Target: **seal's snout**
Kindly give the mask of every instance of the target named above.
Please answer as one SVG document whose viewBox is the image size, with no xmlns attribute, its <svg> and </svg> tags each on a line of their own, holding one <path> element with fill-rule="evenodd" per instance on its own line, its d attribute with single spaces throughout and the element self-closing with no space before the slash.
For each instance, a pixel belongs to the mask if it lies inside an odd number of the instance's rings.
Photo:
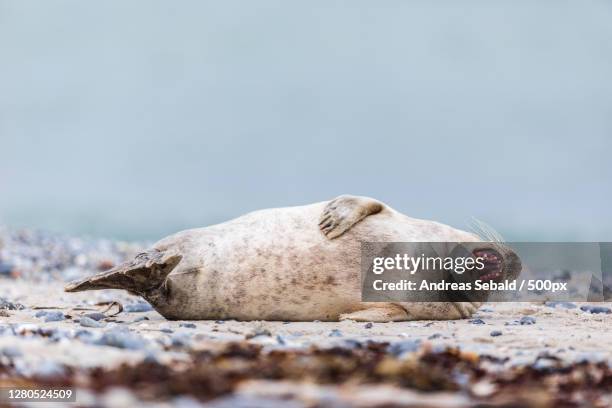
<svg viewBox="0 0 612 408">
<path fill-rule="evenodd" d="M 501 281 L 505 279 L 512 280 L 517 278 L 522 268 L 520 259 L 516 253 L 505 246 L 496 248 L 480 248 L 473 251 L 474 257 L 482 259 L 484 266 L 481 270 L 480 280 L 485 281 Z"/>
<path fill-rule="evenodd" d="M 481 249 L 477 249 L 473 251 L 473 255 L 477 258 L 481 258 L 484 266 L 481 270 L 480 280 L 485 281 L 497 281 L 501 280 L 503 271 L 503 256 L 496 250 L 489 248 L 485 248 Z"/>
</svg>

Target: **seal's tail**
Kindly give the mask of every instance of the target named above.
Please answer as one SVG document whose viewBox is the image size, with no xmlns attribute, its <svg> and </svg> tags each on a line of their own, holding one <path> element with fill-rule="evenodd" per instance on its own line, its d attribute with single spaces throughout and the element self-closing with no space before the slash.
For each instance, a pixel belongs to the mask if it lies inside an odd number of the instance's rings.
<svg viewBox="0 0 612 408">
<path fill-rule="evenodd" d="M 153 249 L 136 256 L 134 260 L 123 263 L 109 270 L 78 281 L 72 282 L 65 287 L 65 292 L 74 292 L 90 290 L 107 289 L 123 289 L 135 294 L 143 294 L 160 287 L 164 283 L 166 278 L 178 264 L 182 258 L 182 256 L 172 251 L 161 251 Z"/>
</svg>

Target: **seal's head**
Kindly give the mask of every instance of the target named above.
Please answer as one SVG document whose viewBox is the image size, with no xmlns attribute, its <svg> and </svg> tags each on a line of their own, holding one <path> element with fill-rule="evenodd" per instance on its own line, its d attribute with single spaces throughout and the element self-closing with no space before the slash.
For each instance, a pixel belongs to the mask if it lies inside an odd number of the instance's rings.
<svg viewBox="0 0 612 408">
<path fill-rule="evenodd" d="M 460 275 L 453 274 L 453 278 L 458 282 L 467 283 L 471 284 L 471 289 L 461 293 L 453 292 L 449 294 L 455 301 L 458 297 L 462 301 L 471 301 L 482 302 L 487 300 L 491 294 L 491 288 L 493 283 L 513 282 L 519 276 L 522 266 L 519 256 L 506 244 L 498 242 L 471 242 L 459 244 L 453 252 L 452 256 L 465 258 L 469 257 L 473 259 L 474 267 Z"/>
</svg>

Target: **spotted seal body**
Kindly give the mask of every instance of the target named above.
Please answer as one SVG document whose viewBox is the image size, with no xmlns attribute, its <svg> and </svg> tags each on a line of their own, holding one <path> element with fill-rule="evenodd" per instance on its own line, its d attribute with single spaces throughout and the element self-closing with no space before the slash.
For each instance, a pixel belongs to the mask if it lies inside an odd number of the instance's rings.
<svg viewBox="0 0 612 408">
<path fill-rule="evenodd" d="M 120 288 L 142 296 L 161 314 L 168 319 L 196 320 L 215 319 L 306 321 L 311 320 L 332 321 L 343 319 L 366 321 L 392 321 L 422 319 L 453 319 L 469 317 L 480 305 L 476 303 L 361 303 L 360 278 L 361 242 L 386 242 L 437 241 L 478 242 L 477 236 L 439 223 L 411 218 L 370 197 L 341 196 L 333 200 L 304 206 L 261 210 L 218 225 L 183 231 L 163 239 L 135 259 L 102 273 L 68 285 L 65 291 Z"/>
</svg>

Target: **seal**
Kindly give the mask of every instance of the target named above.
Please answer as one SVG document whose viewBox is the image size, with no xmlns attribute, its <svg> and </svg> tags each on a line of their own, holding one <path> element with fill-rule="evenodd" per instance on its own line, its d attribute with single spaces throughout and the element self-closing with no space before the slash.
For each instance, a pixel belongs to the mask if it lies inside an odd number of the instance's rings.
<svg viewBox="0 0 612 408">
<path fill-rule="evenodd" d="M 161 240 L 129 262 L 121 264 L 108 271 L 71 283 L 64 289 L 68 292 L 103 289 L 124 289 L 145 299 L 165 318 L 175 320 L 235 319 L 239 320 L 326 321 L 349 320 L 379 322 L 426 319 L 437 320 L 467 318 L 480 307 L 480 302 L 390 302 L 370 303 L 361 301 L 361 242 L 480 242 L 479 236 L 435 222 L 411 218 L 372 198 L 344 195 L 329 201 L 301 206 L 260 210 L 217 225 L 182 231 Z M 503 247 L 484 242 L 478 251 L 488 251 L 495 259 L 493 275 L 502 278 L 517 274 L 518 256 Z"/>
</svg>

